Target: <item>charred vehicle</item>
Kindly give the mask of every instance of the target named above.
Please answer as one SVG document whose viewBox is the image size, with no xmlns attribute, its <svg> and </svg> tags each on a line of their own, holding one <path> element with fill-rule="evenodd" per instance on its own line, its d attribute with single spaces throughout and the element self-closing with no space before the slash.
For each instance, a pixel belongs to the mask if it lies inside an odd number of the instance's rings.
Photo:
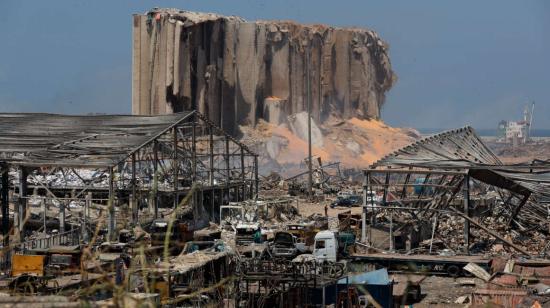
<svg viewBox="0 0 550 308">
<path fill-rule="evenodd" d="M 296 238 L 291 234 L 287 232 L 277 232 L 274 237 L 274 239 L 270 247 L 270 251 L 272 256 L 278 258 L 293 258 L 298 255 L 298 250 L 296 247 Z"/>
</svg>

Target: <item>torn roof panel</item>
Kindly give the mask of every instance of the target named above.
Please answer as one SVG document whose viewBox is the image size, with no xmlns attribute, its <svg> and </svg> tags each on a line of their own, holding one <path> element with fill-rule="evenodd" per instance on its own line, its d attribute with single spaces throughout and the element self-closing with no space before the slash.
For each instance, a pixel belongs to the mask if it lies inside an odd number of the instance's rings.
<svg viewBox="0 0 550 308">
<path fill-rule="evenodd" d="M 37 166 L 43 165 L 51 166 L 106 167 L 115 165 L 134 151 L 170 128 L 175 124 L 184 120 L 194 112 L 184 112 L 175 114 L 155 116 L 109 115 L 93 115 L 83 116 L 31 113 L 0 113 L 0 161 L 18 165 Z"/>
<path fill-rule="evenodd" d="M 471 166 L 479 164 L 488 165 L 502 165 L 502 163 L 498 158 L 481 140 L 477 135 L 472 127 L 467 126 L 462 128 L 448 131 L 424 138 L 412 144 L 391 153 L 372 164 L 372 167 L 396 165 L 406 166 L 429 167 L 436 167 L 448 169 L 467 169 Z"/>
<path fill-rule="evenodd" d="M 384 167 L 436 169 L 442 170 L 463 170 L 468 172 L 470 176 L 485 183 L 524 195 L 533 193 L 542 196 L 550 196 L 550 163 L 546 161 L 537 161 L 530 165 L 521 164 L 517 165 L 504 165 L 500 160 L 482 141 L 473 128 L 469 127 L 465 127 L 429 136 L 389 154 L 371 165 L 371 168 Z"/>
</svg>

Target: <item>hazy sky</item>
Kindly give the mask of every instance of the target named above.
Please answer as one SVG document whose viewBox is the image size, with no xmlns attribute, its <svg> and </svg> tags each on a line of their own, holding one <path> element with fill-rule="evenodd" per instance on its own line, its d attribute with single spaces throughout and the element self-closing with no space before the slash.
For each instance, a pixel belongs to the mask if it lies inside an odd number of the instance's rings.
<svg viewBox="0 0 550 308">
<path fill-rule="evenodd" d="M 248 19 L 290 19 L 306 23 L 323 23 L 332 25 L 366 27 L 377 31 L 390 46 L 390 57 L 399 81 L 389 92 L 382 116 L 390 125 L 423 128 L 452 128 L 470 124 L 477 128 L 494 128 L 499 120 L 519 118 L 526 101 L 536 100 L 534 128 L 550 128 L 550 2 L 545 0 L 424 1 L 316 0 L 307 1 L 289 0 L 255 1 L 251 0 L 217 1 L 200 0 L 192 1 L 40 1 L 0 0 L 2 15 L 0 19 L 0 112 L 33 112 L 74 113 L 100 112 L 107 113 L 131 113 L 131 14 L 144 12 L 153 7 L 170 7 L 242 16 Z"/>
</svg>

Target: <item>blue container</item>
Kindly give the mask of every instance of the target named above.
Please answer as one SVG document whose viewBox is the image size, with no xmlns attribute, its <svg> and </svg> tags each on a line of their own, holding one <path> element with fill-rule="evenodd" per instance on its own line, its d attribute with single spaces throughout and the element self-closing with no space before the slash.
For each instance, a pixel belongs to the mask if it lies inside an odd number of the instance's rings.
<svg viewBox="0 0 550 308">
<path fill-rule="evenodd" d="M 348 290 L 349 287 L 355 287 L 357 290 L 359 295 L 364 295 L 368 292 L 382 307 L 393 308 L 393 281 L 389 280 L 388 271 L 384 268 L 379 270 L 364 273 L 355 275 L 350 275 L 335 282 L 325 285 L 325 305 L 335 304 L 337 300 L 339 291 L 343 291 Z M 308 300 L 313 305 L 322 305 L 323 291 L 322 286 L 315 289 L 309 289 Z"/>
</svg>

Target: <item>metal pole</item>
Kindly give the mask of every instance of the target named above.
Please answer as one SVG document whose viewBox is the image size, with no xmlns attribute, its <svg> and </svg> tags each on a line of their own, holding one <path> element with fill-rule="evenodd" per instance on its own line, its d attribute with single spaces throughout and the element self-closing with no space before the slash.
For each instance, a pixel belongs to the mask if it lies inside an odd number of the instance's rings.
<svg viewBox="0 0 550 308">
<path fill-rule="evenodd" d="M 308 119 L 308 195 L 310 199 L 313 197 L 313 192 L 312 187 L 313 183 L 312 174 L 312 154 L 311 131 L 311 104 L 310 73 L 309 52 L 309 48 L 305 51 L 306 57 L 306 83 L 307 97 Z"/>
<path fill-rule="evenodd" d="M 196 179 L 196 132 L 196 115 L 193 116 L 192 129 L 192 146 L 191 144 L 192 150 L 192 179 L 194 183 Z"/>
<path fill-rule="evenodd" d="M 113 167 L 109 168 L 109 186 L 108 217 L 108 233 L 109 241 L 114 241 L 115 237 L 115 216 L 114 193 L 114 176 Z"/>
<path fill-rule="evenodd" d="M 393 210 L 390 210 L 390 228 L 389 232 L 390 242 L 390 251 L 393 252 L 394 250 L 394 244 L 393 227 Z"/>
<path fill-rule="evenodd" d="M 370 194 L 371 194 L 370 201 L 372 211 L 371 224 L 371 228 L 375 226 L 376 222 L 376 215 L 374 203 L 374 195 L 375 193 L 372 188 L 372 174 L 370 173 L 367 174 L 368 190 L 367 193 Z"/>
<path fill-rule="evenodd" d="M 259 183 L 258 166 L 258 155 L 255 155 L 254 158 L 255 183 L 255 196 L 256 200 L 258 198 L 259 188 Z"/>
<path fill-rule="evenodd" d="M 226 186 L 229 186 L 231 178 L 230 169 L 230 162 L 229 143 L 229 139 L 226 135 L 225 140 L 225 151 L 226 169 Z"/>
<path fill-rule="evenodd" d="M 386 173 L 385 183 L 383 189 L 384 189 L 383 193 L 383 197 L 382 204 L 385 205 L 386 205 L 388 193 L 389 187 L 389 181 L 390 173 Z"/>
<path fill-rule="evenodd" d="M 80 211 L 79 216 L 81 220 L 80 231 L 80 237 L 84 242 L 86 239 L 86 226 L 85 222 L 86 218 L 85 217 L 85 213 Z"/>
<path fill-rule="evenodd" d="M 363 193 L 363 197 L 362 216 L 362 222 L 361 237 L 361 241 L 362 243 L 366 243 L 366 219 L 367 199 L 367 193 L 368 185 L 367 172 L 364 173 Z"/>
<path fill-rule="evenodd" d="M 132 192 L 130 196 L 130 200 L 132 215 L 132 223 L 137 225 L 138 221 L 138 208 L 136 198 L 136 155 L 134 152 L 132 155 L 132 167 L 131 165 L 132 171 Z"/>
<path fill-rule="evenodd" d="M 41 199 L 41 204 L 43 212 L 43 234 L 46 235 L 47 233 L 47 210 L 45 197 Z"/>
<path fill-rule="evenodd" d="M 191 159 L 192 183 L 195 183 L 197 177 L 196 172 L 196 165 L 197 167 L 196 158 L 196 119 L 197 117 L 195 113 L 194 113 L 192 117 L 192 123 L 191 136 L 192 134 L 191 143 Z M 197 208 L 197 196 L 195 192 L 196 191 L 192 191 L 192 197 L 191 195 L 192 204 L 192 208 L 195 209 Z"/>
<path fill-rule="evenodd" d="M 178 144 L 177 131 L 177 127 L 176 125 L 173 129 L 173 143 L 174 148 L 173 159 L 173 173 L 174 179 L 173 183 L 174 187 L 174 191 L 176 191 L 177 193 L 178 187 L 178 173 L 179 169 L 178 150 Z M 177 204 L 177 198 L 175 198 L 175 204 Z"/>
<path fill-rule="evenodd" d="M 209 157 L 210 171 L 210 175 L 209 180 L 210 186 L 214 186 L 214 147 L 213 132 L 213 128 L 209 126 Z"/>
<path fill-rule="evenodd" d="M 464 193 L 464 209 L 463 209 L 465 217 L 469 217 L 469 212 L 470 192 L 469 175 L 464 175 L 464 181 L 463 185 Z M 464 252 L 469 255 L 469 243 L 470 223 L 468 219 L 465 219 L 464 226 Z"/>
<path fill-rule="evenodd" d="M 246 181 L 245 174 L 244 153 L 244 150 L 241 145 L 240 151 L 241 169 L 241 176 L 242 184 L 241 182 L 242 188 L 242 198 L 238 198 L 240 199 L 237 201 L 241 201 L 245 199 L 245 190 L 246 184 L 245 186 Z"/>
<path fill-rule="evenodd" d="M 438 216 L 436 215 L 435 215 L 432 229 L 432 233 L 430 243 L 429 253 L 431 254 L 432 250 L 433 241 L 435 234 L 437 224 L 437 220 Z"/>
<path fill-rule="evenodd" d="M 24 226 L 26 219 L 26 208 L 27 202 L 26 198 L 27 194 L 27 181 L 28 173 L 26 168 L 20 165 L 19 184 L 19 192 L 18 213 L 18 226 L 20 234 L 20 239 L 23 240 L 24 236 Z"/>
<path fill-rule="evenodd" d="M 92 193 L 90 192 L 88 192 L 85 198 L 84 220 L 85 229 L 84 234 L 83 233 L 84 238 L 83 238 L 85 242 L 88 242 L 89 239 L 88 234 L 88 225 L 90 218 L 90 209 L 92 202 Z"/>
<path fill-rule="evenodd" d="M 4 169 L 2 173 L 2 189 L 1 193 L 2 201 L 2 210 L 1 208 L 2 216 L 2 224 L 3 244 L 4 248 L 9 246 L 9 181 L 8 172 L 9 168 L 8 165 L 4 165 Z"/>
<path fill-rule="evenodd" d="M 65 200 L 61 200 L 60 204 L 59 215 L 59 224 L 60 226 L 59 231 L 60 233 L 64 233 L 65 231 L 65 221 L 66 217 L 65 212 L 65 202 L 68 202 Z M 65 195 L 65 198 L 68 198 L 68 195 Z"/>
<path fill-rule="evenodd" d="M 215 214 L 215 199 L 214 178 L 214 145 L 213 132 L 213 128 L 211 125 L 209 128 L 209 156 L 210 172 L 209 177 L 210 189 L 211 207 L 210 216 L 212 220 L 214 220 Z"/>
<path fill-rule="evenodd" d="M 158 216 L 158 142 L 156 139 L 153 144 L 154 159 L 153 166 L 154 171 L 153 184 L 153 194 L 152 199 L 154 210 L 154 218 L 156 219 Z"/>
</svg>

